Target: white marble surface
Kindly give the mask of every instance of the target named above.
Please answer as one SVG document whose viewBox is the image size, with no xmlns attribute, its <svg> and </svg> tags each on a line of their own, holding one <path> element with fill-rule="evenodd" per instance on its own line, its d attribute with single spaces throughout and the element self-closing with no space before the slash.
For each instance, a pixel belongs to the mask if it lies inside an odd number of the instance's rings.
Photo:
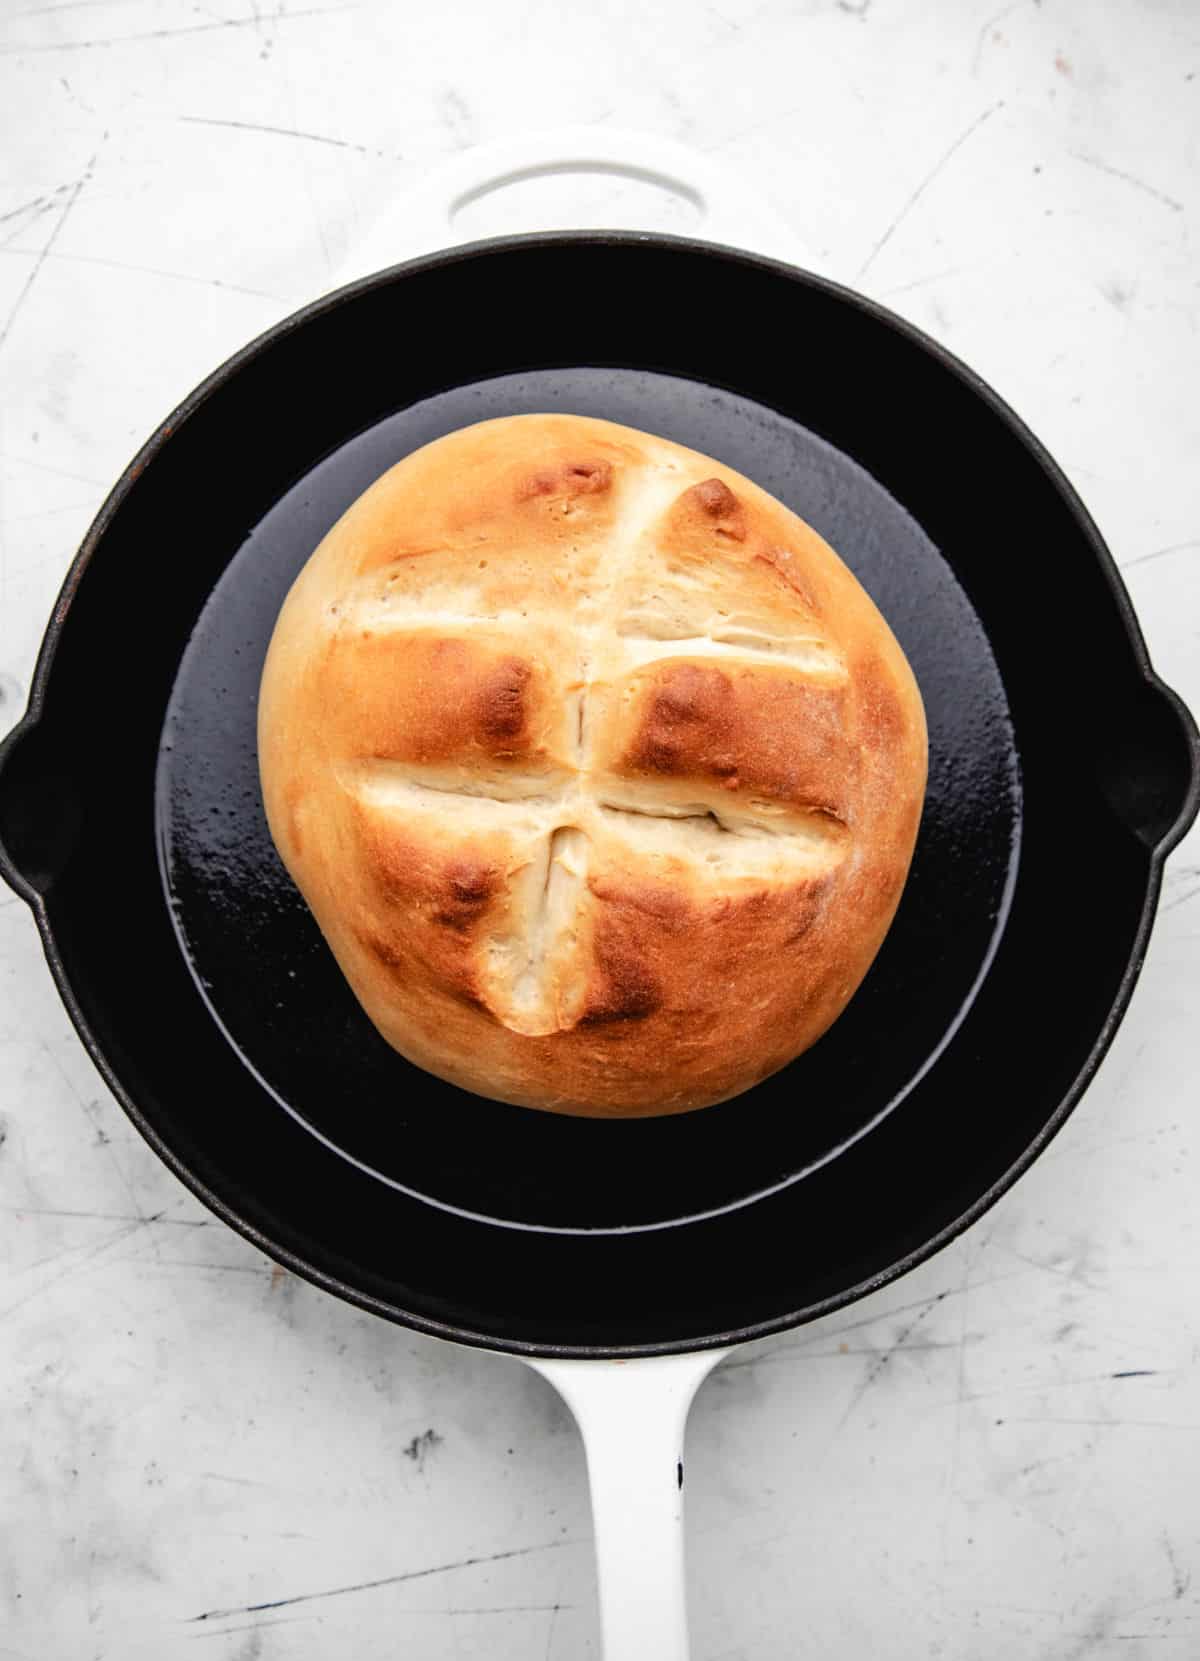
<svg viewBox="0 0 1200 1661">
<path fill-rule="evenodd" d="M 1200 153 L 1200 15 L 1189 1 L 767 0 L 275 5 L 269 0 L 3 0 L 0 45 L 0 727 L 19 714 L 46 615 L 70 557 L 106 487 L 165 410 L 232 349 L 326 285 L 379 211 L 457 147 L 564 122 L 615 122 L 682 139 L 773 185 L 778 206 L 821 265 L 907 315 L 979 368 L 1034 426 L 1080 488 L 1124 568 L 1159 670 L 1200 708 Z M 406 1335 L 293 1281 L 206 1215 L 145 1148 L 99 1082 L 59 1008 L 25 906 L 0 896 L 0 1394 L 1 1661 L 285 1661 L 326 1656 L 566 1661 L 599 1654 L 583 1464 L 574 1428 L 550 1390 L 520 1365 Z M 1014 1192 L 956 1246 L 901 1283 L 844 1314 L 738 1355 L 702 1391 L 689 1432 L 689 1552 L 698 1661 L 947 1657 L 957 1661 L 1183 1661 L 1200 1653 L 1200 1357 L 1196 998 L 1200 966 L 1200 840 L 1175 854 L 1144 976 L 1107 1064 L 1063 1135 Z M 476 204 L 465 231 L 503 230 L 530 216 L 686 224 L 679 202 L 588 184 Z"/>
</svg>

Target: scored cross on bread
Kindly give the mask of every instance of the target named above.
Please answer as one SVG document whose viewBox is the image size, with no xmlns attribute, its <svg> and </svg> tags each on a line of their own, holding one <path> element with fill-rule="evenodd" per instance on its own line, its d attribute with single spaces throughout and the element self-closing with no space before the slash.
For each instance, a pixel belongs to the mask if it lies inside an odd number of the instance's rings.
<svg viewBox="0 0 1200 1661">
<path fill-rule="evenodd" d="M 819 536 L 749 481 L 682 447 L 608 423 L 568 416 L 525 416 L 484 423 L 430 444 L 389 471 L 339 521 L 298 578 L 275 630 L 260 697 L 260 763 L 273 838 L 365 1009 L 388 1041 L 422 1066 L 484 1095 L 562 1111 L 615 1114 L 677 1112 L 733 1094 L 789 1060 L 827 1028 L 860 982 L 894 913 L 916 835 L 926 766 L 920 698 L 902 653 L 866 594 Z"/>
</svg>

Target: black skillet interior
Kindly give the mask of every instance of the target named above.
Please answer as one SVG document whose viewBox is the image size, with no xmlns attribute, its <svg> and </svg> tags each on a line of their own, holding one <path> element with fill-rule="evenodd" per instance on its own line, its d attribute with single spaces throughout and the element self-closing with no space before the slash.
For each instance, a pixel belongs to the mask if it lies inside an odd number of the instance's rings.
<svg viewBox="0 0 1200 1661">
<path fill-rule="evenodd" d="M 1094 1068 L 1136 975 L 1166 838 L 1179 830 L 1195 785 L 1187 717 L 1150 676 L 1127 605 L 1089 522 L 1027 435 L 969 376 L 913 331 L 836 288 L 761 262 L 667 239 L 567 236 L 482 245 L 377 278 L 286 323 L 202 388 L 100 518 L 57 624 L 36 735 L 12 752 L 26 815 L 0 812 L 0 836 L 43 893 L 51 956 L 87 1040 L 141 1126 L 207 1199 L 291 1266 L 382 1312 L 472 1341 L 545 1350 L 677 1347 L 794 1322 L 900 1269 L 974 1215 L 1055 1126 Z M 807 1056 L 738 1101 L 675 1120 L 614 1124 L 536 1114 L 467 1096 L 408 1066 L 377 1039 L 272 851 L 257 796 L 253 709 L 262 658 L 283 593 L 322 533 L 376 474 L 422 442 L 475 419 L 533 409 L 566 409 L 639 425 L 720 457 L 787 501 L 835 544 L 883 608 L 915 667 L 931 724 L 931 786 L 912 876 L 885 950 L 842 1021 Z"/>
</svg>

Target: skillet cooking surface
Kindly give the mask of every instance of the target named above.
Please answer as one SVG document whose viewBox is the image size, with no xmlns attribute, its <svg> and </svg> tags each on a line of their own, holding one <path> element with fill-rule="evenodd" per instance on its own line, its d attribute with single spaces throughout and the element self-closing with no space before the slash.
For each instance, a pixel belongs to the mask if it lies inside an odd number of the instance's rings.
<svg viewBox="0 0 1200 1661">
<path fill-rule="evenodd" d="M 948 566 L 906 511 L 854 461 L 795 422 L 751 400 L 690 380 L 642 371 L 576 369 L 502 376 L 423 399 L 350 439 L 293 485 L 230 558 L 183 656 L 165 724 L 156 795 L 164 880 L 191 969 L 240 1058 L 288 1110 L 340 1152 L 382 1179 L 445 1207 L 522 1226 L 557 1230 L 659 1227 L 745 1202 L 827 1161 L 902 1100 L 962 1019 L 1003 924 L 1019 839 L 1019 784 L 1013 735 L 1000 678 L 981 625 Z M 273 849 L 258 794 L 255 713 L 261 666 L 280 605 L 299 568 L 340 513 L 390 464 L 437 436 L 486 417 L 558 409 L 638 426 L 714 456 L 776 494 L 824 535 L 858 575 L 899 637 L 921 686 L 930 730 L 930 785 L 913 869 L 896 922 L 875 966 L 843 1017 L 814 1049 L 750 1092 L 727 1103 L 678 1118 L 617 1123 L 538 1113 L 481 1099 L 431 1077 L 394 1054 L 364 1016 Z"/>
<path fill-rule="evenodd" d="M 293 1270 L 373 1311 L 461 1341 L 542 1354 L 637 1354 L 717 1345 L 782 1329 L 851 1301 L 924 1259 L 995 1201 L 1063 1123 L 1109 1045 L 1140 969 L 1166 853 L 1196 813 L 1196 735 L 1185 710 L 1153 674 L 1117 572 L 1078 499 L 1033 438 L 985 386 L 934 343 L 861 297 L 785 266 L 682 239 L 575 233 L 480 243 L 384 272 L 286 319 L 191 394 L 126 471 L 86 537 L 50 623 L 27 718 L 0 747 L 0 869 L 33 904 L 60 991 L 91 1055 L 142 1134 L 212 1209 Z M 932 721 L 931 789 L 911 882 L 882 955 L 845 1016 L 810 1054 L 752 1094 L 690 1116 L 628 1125 L 573 1121 L 485 1103 L 432 1082 L 392 1055 L 360 1013 L 266 841 L 254 772 L 253 709 L 263 648 L 290 578 L 340 510 L 385 466 L 441 431 L 492 414 L 541 406 L 604 414 L 714 453 L 784 498 L 828 536 L 878 598 L 916 668 Z"/>
</svg>

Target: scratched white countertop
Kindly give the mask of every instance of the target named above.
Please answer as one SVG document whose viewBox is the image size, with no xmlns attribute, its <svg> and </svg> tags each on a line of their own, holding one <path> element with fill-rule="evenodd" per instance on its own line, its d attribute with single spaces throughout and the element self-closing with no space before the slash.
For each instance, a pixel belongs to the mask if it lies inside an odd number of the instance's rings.
<svg viewBox="0 0 1200 1661">
<path fill-rule="evenodd" d="M 562 123 L 613 123 L 685 141 L 765 187 L 816 265 L 897 309 L 978 368 L 1033 426 L 1082 492 L 1122 566 L 1159 671 L 1200 709 L 1200 13 L 1186 0 L 715 0 L 276 4 L 268 0 L 6 0 L 0 8 L 0 731 L 22 710 L 39 639 L 64 571 L 105 490 L 152 427 L 199 378 L 265 326 L 326 289 L 378 215 L 456 149 Z M 308 1661 L 326 1657 L 571 1661 L 600 1653 L 584 1469 L 574 1425 L 550 1389 L 516 1362 L 452 1348 L 370 1319 L 286 1275 L 202 1210 L 143 1144 L 100 1082 L 58 1004 L 26 906 L 2 891 L 0 922 L 0 1661 Z M 1200 979 L 1200 840 L 1173 856 L 1145 973 L 1108 1061 L 1063 1134 L 1011 1194 L 957 1244 L 902 1282 L 840 1315 L 738 1354 L 701 1391 L 689 1430 L 688 1543 L 697 1660 L 1182 1661 L 1200 1655 L 1200 1243 L 1196 996 Z M 588 177 L 477 202 L 461 235 L 580 221 L 688 228 L 680 200 Z"/>
</svg>

